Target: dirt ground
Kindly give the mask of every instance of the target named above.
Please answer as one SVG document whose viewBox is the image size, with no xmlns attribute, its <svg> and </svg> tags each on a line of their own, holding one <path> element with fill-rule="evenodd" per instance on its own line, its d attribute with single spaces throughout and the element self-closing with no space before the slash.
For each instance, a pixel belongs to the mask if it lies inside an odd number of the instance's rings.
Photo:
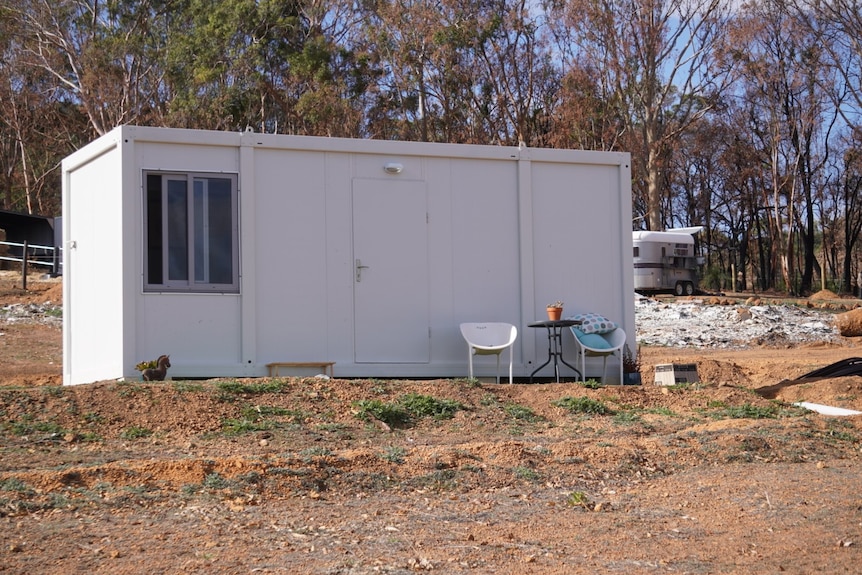
<svg viewBox="0 0 862 575">
<path fill-rule="evenodd" d="M 113 575 L 195 573 L 405 574 L 418 572 L 527 574 L 646 573 L 858 573 L 862 552 L 861 417 L 827 417 L 791 405 L 799 400 L 862 410 L 862 377 L 800 382 L 787 381 L 839 360 L 861 354 L 855 339 L 841 345 L 713 351 L 642 347 L 644 385 L 588 388 L 575 383 L 500 385 L 463 380 L 427 381 L 280 379 L 100 383 L 62 388 L 61 335 L 56 323 L 9 323 L 0 318 L 0 573 L 109 573 Z M 59 282 L 30 280 L 26 293 L 6 275 L 0 285 L 0 309 L 12 303 L 58 301 Z M 656 363 L 696 363 L 702 383 L 665 388 L 651 384 Z"/>
</svg>

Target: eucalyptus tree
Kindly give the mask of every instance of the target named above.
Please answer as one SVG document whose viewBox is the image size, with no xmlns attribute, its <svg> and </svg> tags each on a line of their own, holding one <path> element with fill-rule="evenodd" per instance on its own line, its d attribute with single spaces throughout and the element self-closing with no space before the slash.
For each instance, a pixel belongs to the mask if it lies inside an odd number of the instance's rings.
<svg viewBox="0 0 862 575">
<path fill-rule="evenodd" d="M 571 42 L 560 53 L 570 53 L 575 59 L 595 66 L 602 97 L 613 108 L 612 115 L 619 118 L 630 138 L 628 144 L 633 155 L 633 168 L 643 170 L 643 178 L 634 177 L 635 196 L 641 196 L 648 227 L 660 230 L 671 215 L 662 213 L 662 200 L 668 189 L 664 172 L 679 136 L 711 110 L 730 81 L 730 76 L 717 48 L 723 43 L 732 2 L 719 0 L 549 0 L 548 8 L 566 30 L 557 30 L 556 38 Z"/>
<path fill-rule="evenodd" d="M 832 84 L 825 84 L 821 87 L 837 97 L 835 103 L 846 124 L 858 128 L 862 127 L 862 3 L 858 0 L 830 0 L 826 1 L 806 0 L 789 0 L 797 15 L 822 42 L 822 48 L 830 57 L 823 62 L 831 67 L 840 80 Z M 842 104 L 849 101 L 849 105 Z"/>
<path fill-rule="evenodd" d="M 13 2 L 0 7 L 0 115 L 0 186 L 3 190 L 0 205 L 3 209 L 56 216 L 60 210 L 59 159 L 71 152 L 88 139 L 87 121 L 80 113 L 79 107 L 66 99 L 55 87 L 55 79 L 41 68 L 27 65 L 23 41 L 27 34 L 18 15 L 21 7 Z"/>
<path fill-rule="evenodd" d="M 485 142 L 488 134 L 475 105 L 474 87 L 479 83 L 479 63 L 476 59 L 475 43 L 482 35 L 490 14 L 483 3 L 472 0 L 379 0 L 368 5 L 368 16 L 365 23 L 366 43 L 364 51 L 377 57 L 379 69 L 384 72 L 376 82 L 376 99 L 369 113 L 369 123 L 377 137 L 425 141 Z"/>
<path fill-rule="evenodd" d="M 297 5 L 303 33 L 298 48 L 287 55 L 287 66 L 278 84 L 285 94 L 284 100 L 287 123 L 283 128 L 290 133 L 348 137 L 368 136 L 367 111 L 373 102 L 373 84 L 381 74 L 375 56 L 367 51 L 362 26 L 366 14 L 362 4 L 347 0 L 301 0 Z"/>
<path fill-rule="evenodd" d="M 829 152 L 829 136 L 838 112 L 822 88 L 830 71 L 824 60 L 824 38 L 811 33 L 788 8 L 785 2 L 778 0 L 759 0 L 745 5 L 731 33 L 736 40 L 735 56 L 742 65 L 742 96 L 748 107 L 748 131 L 759 146 L 770 177 L 770 186 L 764 191 L 763 204 L 769 207 L 770 235 L 773 241 L 773 252 L 787 290 L 806 292 L 811 289 L 814 269 L 817 265 L 815 250 L 817 196 L 823 193 L 825 163 Z M 796 256 L 797 232 L 801 239 L 803 260 L 801 274 L 797 283 Z"/>
<path fill-rule="evenodd" d="M 843 153 L 835 155 L 830 161 L 833 165 L 832 176 L 827 187 L 827 192 L 831 199 L 830 205 L 832 212 L 829 222 L 834 226 L 832 246 L 836 253 L 834 259 L 841 259 L 837 266 L 841 271 L 841 287 L 843 292 L 851 294 L 854 283 L 862 291 L 862 283 L 854 273 L 854 266 L 856 274 L 862 273 L 857 248 L 862 231 L 862 150 L 862 133 L 855 130 L 848 130 L 839 138 L 843 145 Z"/>
<path fill-rule="evenodd" d="M 118 125 L 147 118 L 160 101 L 161 69 L 153 66 L 153 52 L 159 50 L 166 20 L 173 7 L 173 0 L 10 0 L 9 8 L 20 23 L 21 62 L 51 76 L 57 99 L 76 104 L 84 111 L 95 134 L 103 134 Z"/>
<path fill-rule="evenodd" d="M 494 142 L 515 146 L 521 142 L 530 145 L 543 144 L 546 137 L 546 119 L 553 111 L 553 95 L 558 85 L 557 73 L 552 66 L 551 56 L 542 34 L 543 17 L 532 9 L 532 4 L 527 0 L 491 0 L 484 3 L 489 16 L 476 43 L 477 62 L 481 68 L 480 83 L 476 95 L 477 104 L 484 115 Z"/>
<path fill-rule="evenodd" d="M 167 100 L 166 120 L 169 125 L 196 128 L 219 129 L 245 129 L 249 127 L 262 131 L 277 131 L 284 118 L 284 86 L 280 83 L 284 76 L 289 56 L 301 49 L 306 33 L 296 4 L 292 2 L 243 0 L 177 0 L 176 9 L 168 23 L 166 43 L 163 57 Z"/>
</svg>

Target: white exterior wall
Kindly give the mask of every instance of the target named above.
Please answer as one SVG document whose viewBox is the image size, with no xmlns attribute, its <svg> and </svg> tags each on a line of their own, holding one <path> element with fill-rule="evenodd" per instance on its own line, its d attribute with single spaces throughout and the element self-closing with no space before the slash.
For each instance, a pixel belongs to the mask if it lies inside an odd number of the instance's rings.
<svg viewBox="0 0 862 575">
<path fill-rule="evenodd" d="M 129 127 L 120 127 L 64 160 L 64 240 L 80 244 L 68 260 L 64 280 L 66 289 L 64 382 L 70 384 L 122 377 L 137 378 L 135 363 L 170 353 L 172 377 L 261 376 L 272 361 L 335 361 L 336 377 L 446 377 L 466 375 L 466 349 L 457 324 L 466 321 L 507 321 L 520 328 L 515 350 L 515 377 L 525 377 L 547 358 L 547 332 L 526 327 L 545 318 L 545 305 L 560 298 L 566 302 L 564 316 L 583 311 L 602 312 L 622 325 L 634 347 L 630 174 L 628 154 L 318 138 Z M 143 293 L 143 169 L 239 173 L 241 286 L 239 294 Z M 491 376 L 495 370 L 494 358 L 476 358 L 476 375 Z M 402 164 L 401 174 L 387 174 L 382 168 L 387 161 Z M 369 266 L 357 284 L 355 260 Z M 588 365 L 588 375 L 600 374 L 600 361 Z M 93 277 L 99 278 L 95 294 L 87 287 Z M 568 342 L 567 360 L 574 364 L 573 346 Z M 550 365 L 537 376 L 552 375 Z"/>
</svg>

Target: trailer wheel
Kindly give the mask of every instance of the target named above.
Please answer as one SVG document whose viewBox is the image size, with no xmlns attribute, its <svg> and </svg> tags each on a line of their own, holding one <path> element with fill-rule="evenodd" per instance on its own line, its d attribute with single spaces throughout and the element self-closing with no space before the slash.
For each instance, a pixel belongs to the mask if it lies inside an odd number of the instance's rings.
<svg viewBox="0 0 862 575">
<path fill-rule="evenodd" d="M 686 282 L 685 285 L 685 294 L 689 296 L 693 295 L 695 290 L 692 282 Z"/>
<path fill-rule="evenodd" d="M 674 292 L 676 296 L 683 296 L 685 291 L 685 289 L 684 282 L 676 282 Z"/>
</svg>

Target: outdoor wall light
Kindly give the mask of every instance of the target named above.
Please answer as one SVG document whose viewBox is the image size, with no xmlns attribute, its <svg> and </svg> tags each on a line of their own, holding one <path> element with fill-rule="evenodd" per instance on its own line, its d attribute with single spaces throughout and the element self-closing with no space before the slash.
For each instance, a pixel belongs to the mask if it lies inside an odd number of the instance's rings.
<svg viewBox="0 0 862 575">
<path fill-rule="evenodd" d="M 390 174 L 397 174 L 401 173 L 403 169 L 403 165 L 399 163 L 389 162 L 384 165 L 384 171 Z"/>
</svg>

